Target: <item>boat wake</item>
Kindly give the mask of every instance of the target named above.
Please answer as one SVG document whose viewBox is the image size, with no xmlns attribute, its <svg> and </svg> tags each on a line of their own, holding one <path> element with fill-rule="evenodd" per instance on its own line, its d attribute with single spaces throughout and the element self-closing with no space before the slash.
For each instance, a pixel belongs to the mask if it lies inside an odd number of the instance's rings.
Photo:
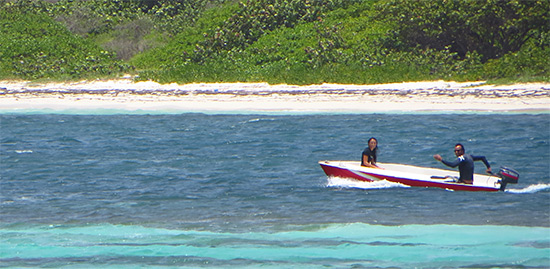
<svg viewBox="0 0 550 269">
<path fill-rule="evenodd" d="M 396 183 L 384 180 L 378 181 L 374 181 L 370 182 L 354 180 L 354 179 L 335 177 L 328 177 L 327 187 L 336 188 L 344 188 L 367 189 L 376 189 L 399 188 L 409 188 L 411 187 L 403 184 Z"/>
<path fill-rule="evenodd" d="M 359 181 L 354 179 L 335 177 L 328 177 L 327 187 L 334 188 L 343 188 L 368 189 L 376 189 L 399 188 L 410 188 L 410 186 L 385 180 L 368 182 L 364 181 Z M 550 191 L 550 184 L 542 184 L 538 184 L 530 185 L 522 189 L 506 189 L 505 192 L 522 194 L 525 193 L 529 194 L 544 191 Z"/>
<path fill-rule="evenodd" d="M 514 193 L 534 193 L 547 190 L 550 190 L 550 184 L 535 184 L 526 187 L 522 189 L 506 189 L 505 192 Z"/>
</svg>

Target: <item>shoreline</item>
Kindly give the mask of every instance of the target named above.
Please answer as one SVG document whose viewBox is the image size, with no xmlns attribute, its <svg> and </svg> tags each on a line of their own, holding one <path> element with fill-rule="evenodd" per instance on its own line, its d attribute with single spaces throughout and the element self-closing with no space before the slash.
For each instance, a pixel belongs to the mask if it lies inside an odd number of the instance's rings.
<svg viewBox="0 0 550 269">
<path fill-rule="evenodd" d="M 266 83 L 222 83 L 160 84 L 152 81 L 134 82 L 131 77 L 127 76 L 118 79 L 82 81 L 78 82 L 40 83 L 24 81 L 0 81 L 0 113 L 13 113 L 44 110 L 51 111 L 73 111 L 113 110 L 121 112 L 164 112 L 181 113 L 185 112 L 264 113 L 389 113 L 412 112 L 477 112 L 500 113 L 505 112 L 550 113 L 550 83 L 535 83 L 508 85 L 488 85 L 484 82 L 465 82 L 433 81 L 364 85 L 326 84 L 299 86 L 282 84 L 278 85 L 270 85 Z"/>
</svg>

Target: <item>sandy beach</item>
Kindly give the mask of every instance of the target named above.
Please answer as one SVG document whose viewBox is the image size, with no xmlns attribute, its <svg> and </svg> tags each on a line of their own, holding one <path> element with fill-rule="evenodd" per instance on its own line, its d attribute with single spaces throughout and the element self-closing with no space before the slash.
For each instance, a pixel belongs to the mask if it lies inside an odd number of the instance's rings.
<svg viewBox="0 0 550 269">
<path fill-rule="evenodd" d="M 364 85 L 325 84 L 304 86 L 288 85 L 270 85 L 266 83 L 206 83 L 184 84 L 160 84 L 152 81 L 142 82 L 134 82 L 131 77 L 126 76 L 118 79 L 108 80 L 97 80 L 61 83 L 38 83 L 26 81 L 0 81 L 0 112 L 10 112 L 43 110 L 64 111 L 85 111 L 101 109 L 123 111 L 204 112 L 252 112 L 263 113 L 274 112 L 307 113 L 355 113 L 444 111 L 453 112 L 468 111 L 550 113 L 550 83 L 537 83 L 506 85 L 490 85 L 482 81 L 476 82 L 460 82 L 438 81 Z"/>
</svg>

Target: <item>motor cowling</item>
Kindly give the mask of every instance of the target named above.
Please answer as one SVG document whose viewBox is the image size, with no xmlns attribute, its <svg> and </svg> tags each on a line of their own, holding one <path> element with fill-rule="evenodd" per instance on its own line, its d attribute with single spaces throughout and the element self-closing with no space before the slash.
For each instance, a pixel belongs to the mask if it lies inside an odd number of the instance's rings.
<svg viewBox="0 0 550 269">
<path fill-rule="evenodd" d="M 519 173 L 516 171 L 510 168 L 506 167 L 501 167 L 499 171 L 496 175 L 501 178 L 500 182 L 501 184 L 500 191 L 504 191 L 508 183 L 515 184 L 517 184 L 519 179 Z"/>
</svg>

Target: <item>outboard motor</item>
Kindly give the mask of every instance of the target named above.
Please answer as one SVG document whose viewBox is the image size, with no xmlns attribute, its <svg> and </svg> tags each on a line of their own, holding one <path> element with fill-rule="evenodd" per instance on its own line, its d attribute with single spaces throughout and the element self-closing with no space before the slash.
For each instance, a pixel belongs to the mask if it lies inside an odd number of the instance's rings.
<svg viewBox="0 0 550 269">
<path fill-rule="evenodd" d="M 519 177 L 519 173 L 514 170 L 510 168 L 505 167 L 501 167 L 499 171 L 496 175 L 501 178 L 500 182 L 501 186 L 500 187 L 500 191 L 504 191 L 508 183 L 517 184 L 518 182 Z"/>
</svg>

